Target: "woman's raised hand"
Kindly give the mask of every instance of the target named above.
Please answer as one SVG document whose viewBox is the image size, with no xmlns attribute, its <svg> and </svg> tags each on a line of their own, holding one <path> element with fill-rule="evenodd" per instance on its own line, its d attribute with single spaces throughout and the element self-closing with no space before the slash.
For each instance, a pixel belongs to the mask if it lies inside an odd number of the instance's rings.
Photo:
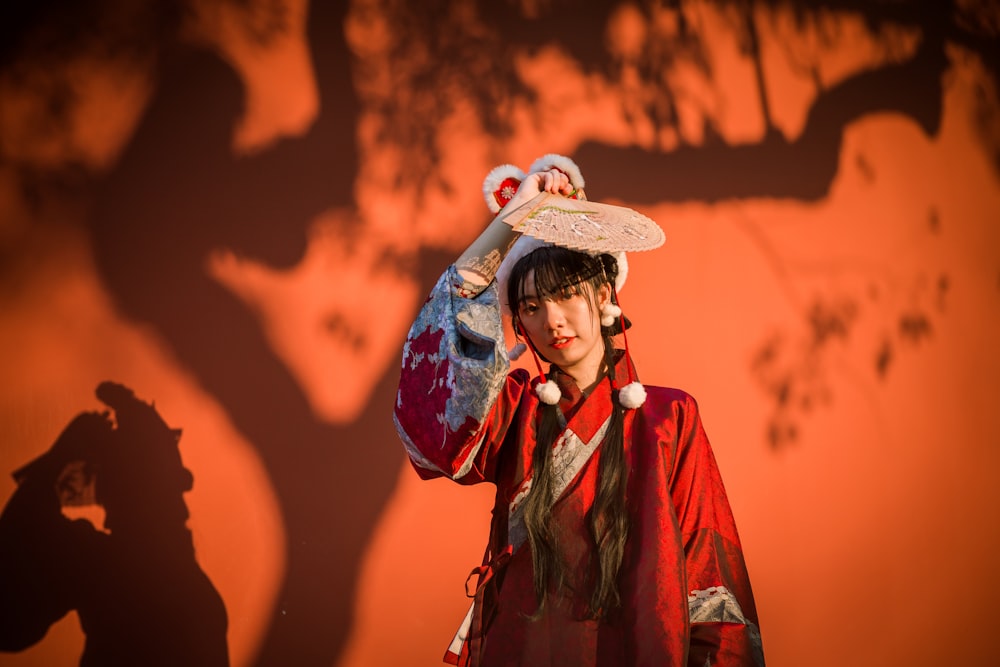
<svg viewBox="0 0 1000 667">
<path fill-rule="evenodd" d="M 538 190 L 567 196 L 573 193 L 574 189 L 569 178 L 565 173 L 558 169 L 553 168 L 545 171 L 539 172 L 529 175 L 529 179 L 534 176 L 538 178 Z"/>
<path fill-rule="evenodd" d="M 546 192 L 568 196 L 574 192 L 574 188 L 567 175 L 558 169 L 553 168 L 543 171 L 533 172 L 526 177 L 520 185 L 516 194 L 504 208 L 505 211 L 513 211 L 542 192 Z"/>
<path fill-rule="evenodd" d="M 517 236 L 510 226 L 502 222 L 504 215 L 517 209 L 543 192 L 570 196 L 575 190 L 567 175 L 558 169 L 553 168 L 528 174 L 520 184 L 516 193 L 499 214 L 483 232 L 456 261 L 455 265 L 466 284 L 463 288 L 465 294 L 475 295 L 492 280 L 504 256 L 514 242 Z"/>
</svg>

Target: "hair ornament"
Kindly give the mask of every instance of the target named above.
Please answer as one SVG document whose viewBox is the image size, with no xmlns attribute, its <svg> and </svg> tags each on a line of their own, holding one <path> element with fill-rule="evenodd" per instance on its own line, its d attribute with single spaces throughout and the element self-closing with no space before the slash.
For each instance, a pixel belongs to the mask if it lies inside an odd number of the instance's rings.
<svg viewBox="0 0 1000 667">
<path fill-rule="evenodd" d="M 547 379 L 543 369 L 536 349 L 530 338 L 526 336 L 524 346 L 531 351 L 534 362 L 539 374 L 538 382 L 534 389 L 536 394 L 541 402 L 547 405 L 556 405 L 559 401 L 562 395 L 560 389 L 556 383 L 550 379 Z"/>
<path fill-rule="evenodd" d="M 526 175 L 520 168 L 511 164 L 502 164 L 492 169 L 487 175 L 483 183 L 483 193 L 487 206 L 492 213 L 497 214 L 513 198 Z"/>
<path fill-rule="evenodd" d="M 618 395 L 618 399 L 621 406 L 626 409 L 635 409 L 643 405 L 647 395 L 644 386 L 637 380 L 631 360 L 631 357 L 625 323 L 626 322 L 622 322 L 621 332 L 625 350 L 625 356 L 628 361 L 627 367 L 628 371 L 629 384 L 619 389 Z M 616 289 L 613 293 L 613 297 L 615 301 L 619 301 L 619 296 Z"/>
<path fill-rule="evenodd" d="M 515 361 L 520 358 L 527 349 L 527 346 L 523 342 L 519 342 L 512 348 L 508 352 L 508 357 L 510 361 Z"/>
</svg>

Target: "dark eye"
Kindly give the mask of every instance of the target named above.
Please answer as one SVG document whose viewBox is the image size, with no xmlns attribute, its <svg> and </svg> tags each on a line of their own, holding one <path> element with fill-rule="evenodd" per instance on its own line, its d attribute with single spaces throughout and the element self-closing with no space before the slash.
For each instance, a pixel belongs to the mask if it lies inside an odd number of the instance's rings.
<svg viewBox="0 0 1000 667">
<path fill-rule="evenodd" d="M 530 315 L 535 313 L 538 309 L 537 303 L 533 302 L 522 302 L 520 309 L 520 312 L 525 315 Z"/>
</svg>

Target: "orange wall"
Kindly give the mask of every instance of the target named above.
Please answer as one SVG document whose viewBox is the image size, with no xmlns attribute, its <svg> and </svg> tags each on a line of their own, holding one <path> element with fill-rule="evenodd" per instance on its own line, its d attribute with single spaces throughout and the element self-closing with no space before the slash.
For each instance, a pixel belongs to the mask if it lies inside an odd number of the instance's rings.
<svg viewBox="0 0 1000 667">
<path fill-rule="evenodd" d="M 460 488 L 442 481 L 418 482 L 400 447 L 353 425 L 391 420 L 391 381 L 404 333 L 424 294 L 419 270 L 456 254 L 488 220 L 478 189 L 496 163 L 524 166 L 546 151 L 575 155 L 587 178 L 590 198 L 617 200 L 658 219 L 668 236 L 664 248 L 630 258 L 631 272 L 623 297 L 634 326 L 631 345 L 645 382 L 678 386 L 697 396 L 726 481 L 755 588 L 769 665 L 903 665 L 978 663 L 992 629 L 990 600 L 1000 591 L 992 556 L 1000 548 L 1000 106 L 994 81 L 973 52 L 945 42 L 934 52 L 947 59 L 894 80 L 899 97 L 877 89 L 849 90 L 867 72 L 887 72 L 921 57 L 931 36 L 904 20 L 875 31 L 855 14 L 819 11 L 797 22 L 788 10 L 759 5 L 754 15 L 760 58 L 743 50 L 740 16 L 709 2 L 681 4 L 699 48 L 679 47 L 676 14 L 644 18 L 630 4 L 611 12 L 605 27 L 602 61 L 621 67 L 592 70 L 560 42 L 514 45 L 510 69 L 533 97 L 513 97 L 498 110 L 510 133 L 500 137 L 485 120 L 472 91 L 461 86 L 490 53 L 463 62 L 421 62 L 427 55 L 378 2 L 354 1 L 343 32 L 350 50 L 354 96 L 338 96 L 317 40 L 339 40 L 336 23 L 317 31 L 319 19 L 301 0 L 289 0 L 285 29 L 263 42 L 224 4 L 205 11 L 181 33 L 221 54 L 244 93 L 229 136 L 208 135 L 225 92 L 187 91 L 191 134 L 215 139 L 204 160 L 217 160 L 183 195 L 188 199 L 170 209 L 176 175 L 168 140 L 154 159 L 134 151 L 164 90 L 155 67 L 82 55 L 55 64 L 24 61 L 37 82 L 66 81 L 79 93 L 68 122 L 55 129 L 36 123 L 43 104 L 7 70 L 0 76 L 0 470 L 13 470 L 45 450 L 78 411 L 99 408 L 92 390 L 103 379 L 123 381 L 184 431 L 181 452 L 196 481 L 187 498 L 199 561 L 227 603 L 234 665 L 252 665 L 271 619 L 284 611 L 278 594 L 289 567 L 289 534 L 274 467 L 304 455 L 290 445 L 287 455 L 254 441 L 254 415 L 286 410 L 288 438 L 327 448 L 316 460 L 364 461 L 307 511 L 320 526 L 327 516 L 363 552 L 357 568 L 344 576 L 358 585 L 343 614 L 318 620 L 345 633 L 339 666 L 436 664 L 466 608 L 465 574 L 478 562 L 487 533 L 491 489 Z M 219 225 L 213 235 L 177 225 L 203 244 L 184 256 L 176 278 L 152 277 L 144 289 L 177 310 L 127 303 L 127 290 L 110 290 L 106 239 L 87 220 L 102 207 L 101 180 L 133 188 L 132 164 L 163 190 L 149 195 L 149 206 L 186 216 L 241 192 L 274 187 L 274 210 L 235 209 L 258 225 L 262 242 L 237 219 Z M 207 371 L 208 360 L 228 357 L 184 331 L 211 333 L 216 312 L 176 328 L 143 318 L 142 313 L 199 313 L 185 308 L 213 285 L 232 297 L 234 346 L 266 350 L 271 375 L 254 375 L 255 356 Z M 36 646 L 20 654 L 0 654 L 0 665 L 76 664 L 83 638 L 72 614 Z M 27 174 L 81 164 L 95 185 L 66 191 L 45 183 L 34 200 L 24 195 Z M 676 48 L 651 83 L 640 75 L 652 44 Z M 229 383 L 220 375 L 249 366 L 248 378 L 283 377 L 282 384 Z M 357 141 L 356 164 L 324 141 L 352 135 Z M 671 91 L 674 113 L 667 120 L 654 114 L 664 90 Z M 483 26 L 460 11 L 441 30 Z M 0 475 L 0 499 L 8 499 L 15 485 Z M 374 447 L 371 459 L 351 455 L 350 448 Z M 386 493 L 369 498 L 366 477 Z M 422 64 L 436 75 L 417 83 Z M 427 261 L 418 248 L 445 254 Z"/>
</svg>

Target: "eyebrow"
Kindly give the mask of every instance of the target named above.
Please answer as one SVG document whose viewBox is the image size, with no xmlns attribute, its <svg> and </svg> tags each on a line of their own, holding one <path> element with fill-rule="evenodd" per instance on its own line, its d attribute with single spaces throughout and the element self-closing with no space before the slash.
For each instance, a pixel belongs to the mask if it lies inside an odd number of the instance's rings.
<svg viewBox="0 0 1000 667">
<path fill-rule="evenodd" d="M 541 296 L 531 293 L 522 294 L 518 300 L 518 305 L 530 300 L 543 300 L 556 298 L 560 296 L 566 291 L 572 289 L 577 288 L 579 293 L 580 284 L 581 286 L 583 281 L 575 283 L 568 283 L 560 286 L 548 293 Z"/>
</svg>

